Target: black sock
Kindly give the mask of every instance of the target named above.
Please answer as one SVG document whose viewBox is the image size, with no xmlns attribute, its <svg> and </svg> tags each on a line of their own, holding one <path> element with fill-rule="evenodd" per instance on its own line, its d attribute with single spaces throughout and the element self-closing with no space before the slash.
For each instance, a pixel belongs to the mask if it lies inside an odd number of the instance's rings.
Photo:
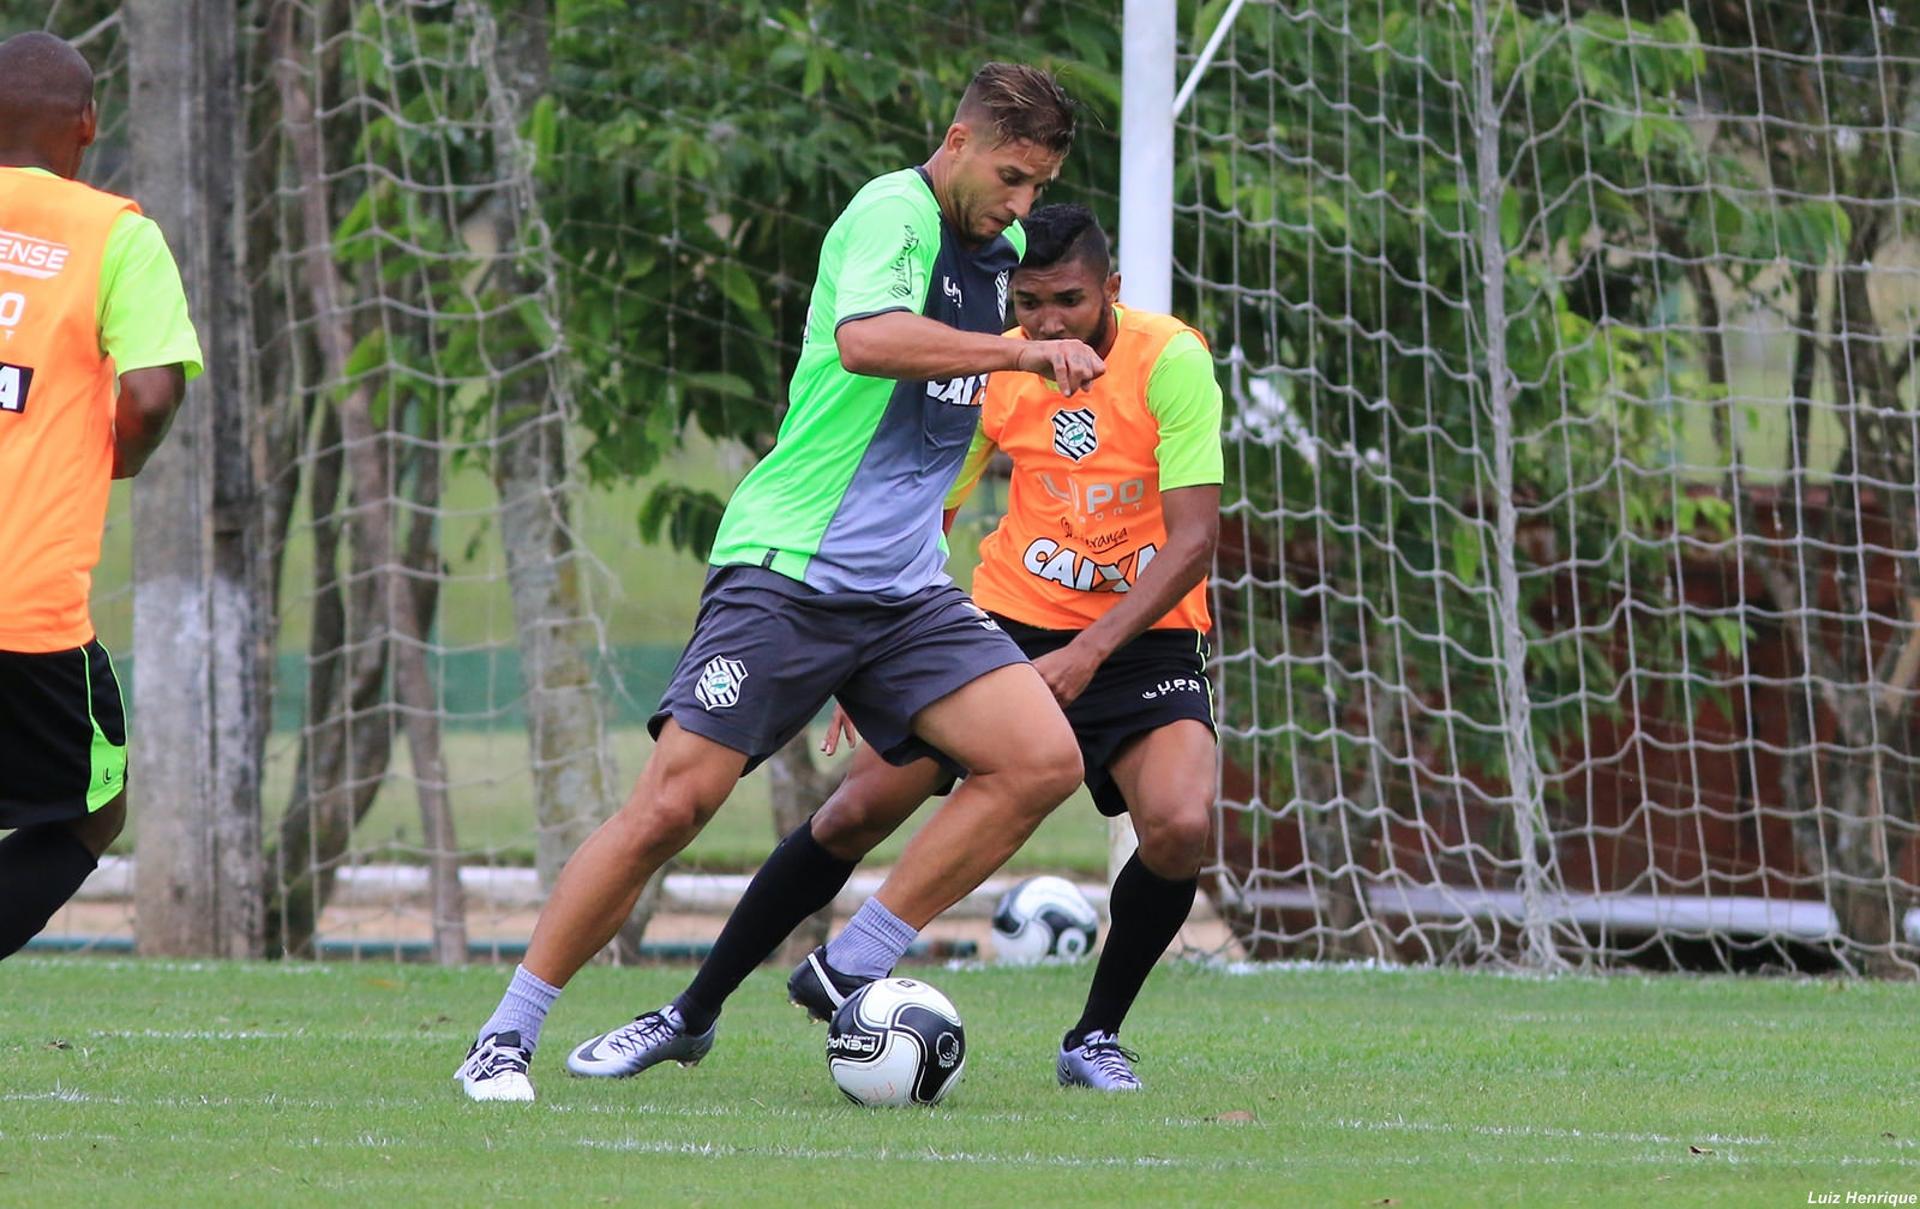
<svg viewBox="0 0 1920 1209">
<path fill-rule="evenodd" d="M 674 1003 L 690 1033 L 703 1033 L 717 1017 L 725 1001 L 753 969 L 765 960 L 807 917 L 829 904 L 846 884 L 858 862 L 837 859 L 813 839 L 810 817 L 778 844 L 750 882 L 693 980 Z"/>
<path fill-rule="evenodd" d="M 1111 930 L 1099 960 L 1082 1017 L 1063 1042 L 1069 1049 L 1080 1043 L 1089 1032 L 1116 1033 L 1154 965 L 1171 944 L 1190 913 L 1197 887 L 1197 877 L 1176 881 L 1164 880 L 1147 869 L 1136 851 L 1115 880 L 1110 899 Z"/>
<path fill-rule="evenodd" d="M 17 830 L 0 842 L 0 960 L 14 953 L 45 928 L 54 913 L 72 897 L 98 863 L 86 846 L 63 824 L 46 824 Z"/>
</svg>

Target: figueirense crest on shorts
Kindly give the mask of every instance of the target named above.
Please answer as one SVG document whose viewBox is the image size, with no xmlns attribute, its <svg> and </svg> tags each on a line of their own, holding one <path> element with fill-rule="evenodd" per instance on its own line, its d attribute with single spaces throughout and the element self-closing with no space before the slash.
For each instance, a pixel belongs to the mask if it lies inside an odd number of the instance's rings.
<svg viewBox="0 0 1920 1209">
<path fill-rule="evenodd" d="M 695 695 L 702 706 L 710 711 L 733 706 L 738 702 L 741 683 L 749 676 L 743 662 L 725 657 L 715 657 L 706 664 L 695 686 Z"/>
<path fill-rule="evenodd" d="M 1076 462 L 1080 461 L 1095 451 L 1098 446 L 1095 415 L 1090 408 L 1058 410 L 1051 416 L 1054 433 L 1053 447 L 1055 452 Z"/>
</svg>

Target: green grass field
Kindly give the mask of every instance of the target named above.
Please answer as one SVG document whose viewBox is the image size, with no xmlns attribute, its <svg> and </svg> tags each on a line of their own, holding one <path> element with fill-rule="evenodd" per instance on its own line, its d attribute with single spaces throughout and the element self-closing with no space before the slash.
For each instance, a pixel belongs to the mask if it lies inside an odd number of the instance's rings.
<svg viewBox="0 0 1920 1209">
<path fill-rule="evenodd" d="M 588 970 L 555 1010 L 535 1074 L 543 1099 L 533 1106 L 469 1106 L 448 1078 L 503 981 L 502 970 L 13 959 L 0 970 L 0 1203 L 27 1205 L 493 1204 L 882 1205 L 1808 1205 L 1810 1192 L 1920 1192 L 1920 1105 L 1910 1027 L 1920 1000 L 1913 986 L 1687 978 L 1540 981 L 1484 975 L 1293 968 L 1240 974 L 1183 964 L 1158 972 L 1127 1031 L 1149 1091 L 1124 1099 L 1054 1088 L 1050 1052 L 1084 992 L 1085 969 L 922 971 L 953 997 L 968 1022 L 968 1073 L 949 1103 L 936 1111 L 866 1111 L 843 1102 L 825 1075 L 821 1032 L 784 1004 L 774 972 L 756 974 L 730 1008 L 714 1055 L 692 1072 L 669 1066 L 628 1082 L 581 1082 L 558 1073 L 563 1047 L 674 993 L 686 969 Z"/>
</svg>

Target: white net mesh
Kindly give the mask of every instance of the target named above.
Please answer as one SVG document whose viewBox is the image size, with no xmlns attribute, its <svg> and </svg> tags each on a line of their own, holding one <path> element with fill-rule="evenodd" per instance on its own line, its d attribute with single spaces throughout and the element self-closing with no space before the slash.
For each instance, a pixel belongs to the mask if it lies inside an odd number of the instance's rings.
<svg viewBox="0 0 1920 1209">
<path fill-rule="evenodd" d="M 1920 669 L 1920 475 L 1914 467 L 1920 280 L 1920 23 L 1900 7 L 1771 0 L 1250 1 L 1179 119 L 1175 309 L 1210 334 L 1229 390 L 1229 480 L 1216 594 L 1225 769 L 1211 892 L 1247 953 L 1411 960 L 1915 970 L 1914 703 Z M 922 157 L 972 68 L 991 54 L 1051 64 L 1094 106 L 1063 190 L 1114 219 L 1119 4 L 815 5 L 567 4 L 425 0 L 276 0 L 245 6 L 245 265 L 268 451 L 277 628 L 265 798 L 275 946 L 297 953 L 403 942 L 447 958 L 524 938 L 543 882 L 645 758 L 643 720 L 692 622 L 701 542 L 731 484 L 772 437 L 822 229 L 864 178 Z M 66 1 L 4 18 L 83 36 L 106 85 L 94 180 L 127 190 L 124 57 L 111 3 Z M 747 869 L 770 841 L 765 778 L 748 783 L 688 861 Z M 1020 860 L 1095 875 L 1105 856 L 1097 823 L 1071 803 Z M 108 645 L 128 649 L 130 533 L 114 520 L 94 606 Z M 56 930 L 127 933 L 126 905 L 79 903 Z M 1185 68 L 1227 5 L 1184 6 Z"/>
<path fill-rule="evenodd" d="M 268 478 L 265 506 L 274 593 L 273 706 L 262 793 L 269 867 L 268 949 L 296 955 L 505 955 L 524 943 L 551 876 L 589 827 L 617 803 L 650 748 L 643 725 L 691 627 L 704 567 L 697 553 L 733 483 L 772 440 L 825 226 L 866 178 L 925 158 L 985 46 L 1026 57 L 1016 4 L 970 12 L 845 2 L 801 18 L 768 6 L 572 4 L 431 0 L 274 0 L 244 6 L 246 264 Z M 772 842 L 769 775 L 757 771 L 680 863 L 683 870 L 750 871 Z M 1087 810 L 1047 835 L 1031 857 L 1038 867 L 1098 877 L 1104 850 L 1099 821 Z M 132 929 L 125 876 L 90 887 L 118 916 L 57 919 L 55 931 L 124 943 Z M 669 952 L 712 935 L 725 900 L 706 900 L 697 919 L 655 919 L 647 935 Z M 131 575 L 124 549 L 101 572 L 102 633 L 124 642 L 128 624 L 109 620 Z M 1059 29 L 1086 27 L 1096 13 L 1059 7 Z M 872 61 L 874 45 L 903 47 L 883 70 Z M 138 801 L 123 851 L 137 848 Z"/>
<path fill-rule="evenodd" d="M 1218 869 L 1223 898 L 1252 951 L 1438 960 L 1914 969 L 1914 676 L 1920 669 L 1914 435 L 1920 22 L 1893 7 L 1694 3 L 1318 3 L 1248 3 L 1181 123 L 1177 302 L 1213 333 L 1232 384 L 1229 507 L 1217 586 L 1227 747 Z"/>
</svg>

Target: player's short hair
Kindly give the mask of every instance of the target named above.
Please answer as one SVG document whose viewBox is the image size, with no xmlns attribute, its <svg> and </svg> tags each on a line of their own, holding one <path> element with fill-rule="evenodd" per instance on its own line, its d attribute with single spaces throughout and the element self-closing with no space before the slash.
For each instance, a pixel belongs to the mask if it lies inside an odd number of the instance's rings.
<svg viewBox="0 0 1920 1209">
<path fill-rule="evenodd" d="M 1063 156 L 1072 146 L 1076 130 L 1077 104 L 1050 73 L 1027 65 L 989 62 L 974 75 L 956 110 L 955 121 L 990 128 L 996 142 L 1028 141 Z"/>
<path fill-rule="evenodd" d="M 1094 214 L 1087 206 L 1073 203 L 1056 203 L 1035 208 L 1021 223 L 1027 238 L 1027 247 L 1020 264 L 1021 269 L 1044 269 L 1060 263 L 1077 261 L 1089 265 L 1104 279 L 1113 270 L 1109 239 Z"/>
<path fill-rule="evenodd" d="M 67 42 L 51 34 L 31 30 L 0 42 L 0 112 L 9 127 L 34 126 L 41 122 L 79 116 L 91 101 L 95 79 L 85 58 Z"/>
</svg>

